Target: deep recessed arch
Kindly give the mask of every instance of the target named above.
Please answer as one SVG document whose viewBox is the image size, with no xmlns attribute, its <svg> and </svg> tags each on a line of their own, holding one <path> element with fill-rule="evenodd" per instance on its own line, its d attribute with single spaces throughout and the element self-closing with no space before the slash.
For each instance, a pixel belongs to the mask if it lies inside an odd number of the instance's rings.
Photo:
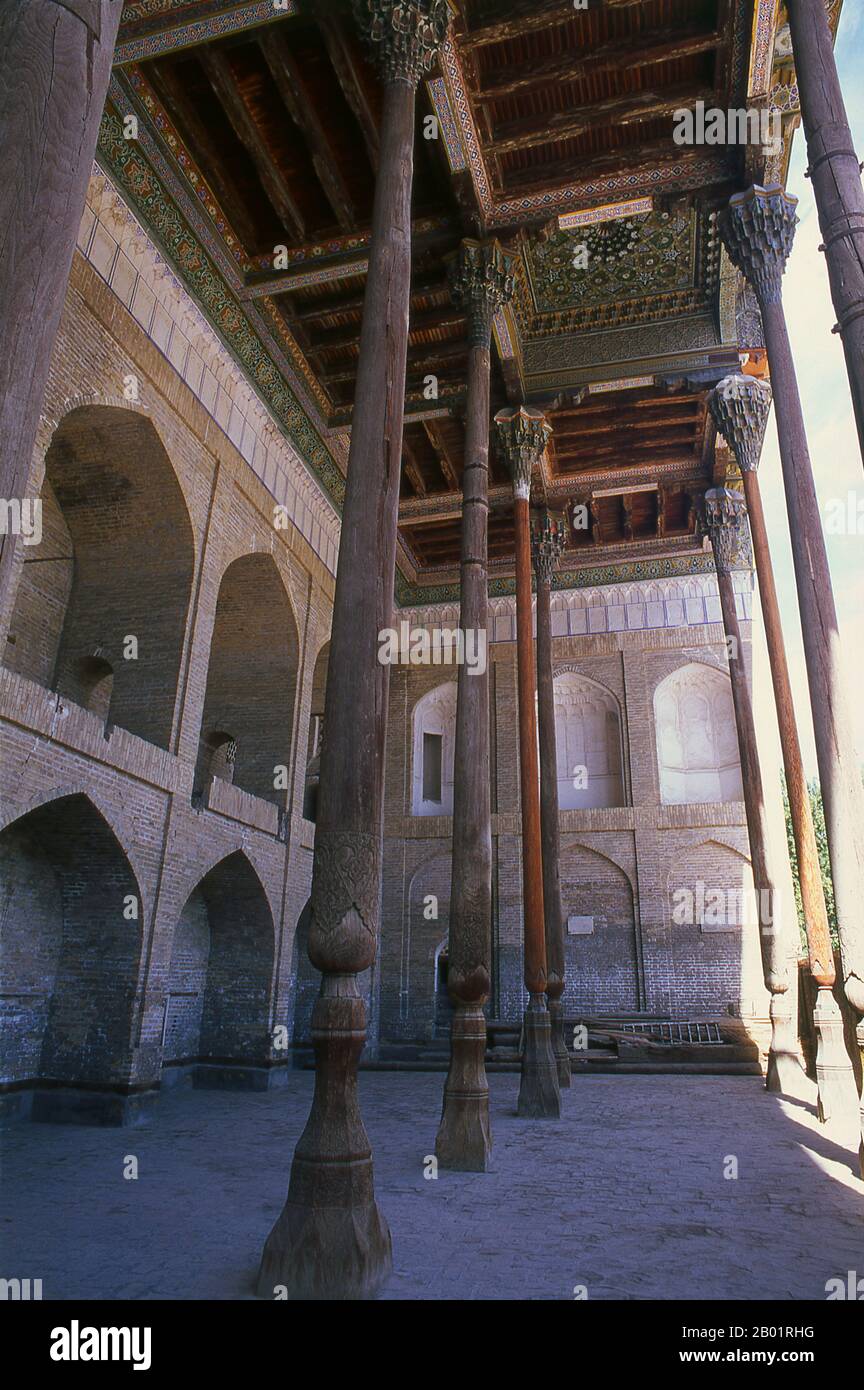
<svg viewBox="0 0 864 1390">
<path fill-rule="evenodd" d="M 303 816 L 314 823 L 317 819 L 318 791 L 320 780 L 320 762 L 324 733 L 324 714 L 330 650 L 329 639 L 320 649 L 316 658 L 313 674 L 311 703 L 307 745 L 307 761 L 304 788 Z"/>
<path fill-rule="evenodd" d="M 58 424 L 46 454 L 42 495 L 43 529 L 40 545 L 25 547 L 6 664 L 152 743 L 170 746 L 194 567 L 194 539 L 185 499 L 169 457 L 152 421 L 139 411 L 91 403 L 72 410 Z"/>
<path fill-rule="evenodd" d="M 238 850 L 224 858 L 206 873 L 188 897 L 175 927 L 169 968 L 166 980 L 163 1061 L 167 1065 L 265 1063 L 270 1054 L 269 1026 L 275 955 L 275 931 L 269 900 L 257 872 L 245 854 Z"/>
<path fill-rule="evenodd" d="M 605 687 L 576 670 L 564 668 L 555 673 L 553 683 L 556 735 L 558 797 L 560 810 L 620 806 L 625 804 L 620 710 L 614 695 Z"/>
<path fill-rule="evenodd" d="M 417 701 L 412 716 L 413 744 L 412 773 L 412 814 L 416 816 L 452 815 L 453 806 L 457 681 L 450 681 L 433 688 Z"/>
<path fill-rule="evenodd" d="M 268 553 L 253 553 L 239 558 L 226 568 L 219 588 L 210 649 L 195 780 L 195 795 L 205 793 L 215 777 L 230 781 L 242 790 L 281 805 L 285 803 L 298 664 L 299 638 L 292 607 L 275 562 Z"/>
<path fill-rule="evenodd" d="M 735 714 L 729 677 L 723 672 L 702 662 L 691 662 L 670 673 L 656 686 L 653 702 L 661 804 L 739 802 L 743 796 Z"/>
<path fill-rule="evenodd" d="M 4 1081 L 18 1085 L 43 1081 L 81 1087 L 128 1082 L 131 1059 L 134 1002 L 141 951 L 142 896 L 136 877 L 116 835 L 90 799 L 82 793 L 47 801 L 7 825 L 0 835 L 0 974 L 15 1003 L 4 1048 Z"/>
</svg>

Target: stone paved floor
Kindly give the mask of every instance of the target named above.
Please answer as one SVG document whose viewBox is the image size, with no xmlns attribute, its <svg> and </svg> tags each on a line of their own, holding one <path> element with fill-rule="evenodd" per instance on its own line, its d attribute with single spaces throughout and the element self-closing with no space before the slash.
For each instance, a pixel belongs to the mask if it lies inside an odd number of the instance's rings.
<svg viewBox="0 0 864 1390">
<path fill-rule="evenodd" d="M 517 1076 L 491 1077 L 496 1167 L 488 1174 L 423 1177 L 423 1159 L 433 1146 L 443 1078 L 436 1074 L 365 1073 L 361 1082 L 364 1113 L 376 1155 L 376 1189 L 393 1234 L 394 1271 L 386 1296 L 392 1299 L 572 1299 L 574 1286 L 586 1285 L 589 1299 L 825 1299 L 825 1280 L 855 1270 L 864 1276 L 864 1184 L 857 1177 L 852 1137 L 820 1128 L 809 1102 L 782 1102 L 763 1093 L 758 1077 L 575 1077 L 559 1123 L 516 1119 Z M 18 1124 L 5 1134 L 0 1276 L 42 1277 L 44 1298 L 249 1298 L 258 1254 L 284 1199 L 290 1155 L 308 1110 L 312 1076 L 297 1072 L 286 1090 L 262 1094 L 179 1090 L 165 1093 L 158 1121 L 138 1131 Z M 123 1180 L 125 1155 L 139 1158 L 138 1181 Z M 738 1158 L 738 1180 L 723 1178 L 727 1155 Z"/>
</svg>

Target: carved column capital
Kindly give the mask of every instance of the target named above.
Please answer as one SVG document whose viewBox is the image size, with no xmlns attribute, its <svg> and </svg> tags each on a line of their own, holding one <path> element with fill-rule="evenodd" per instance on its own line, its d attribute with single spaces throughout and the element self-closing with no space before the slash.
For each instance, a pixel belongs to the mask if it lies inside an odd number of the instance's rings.
<svg viewBox="0 0 864 1390">
<path fill-rule="evenodd" d="M 778 186 L 764 188 L 754 184 L 751 188 L 732 197 L 727 208 L 719 215 L 718 222 L 721 237 L 731 260 L 754 288 L 761 304 L 780 302 L 782 276 L 791 249 L 798 220 L 795 211 L 797 200 Z"/>
<path fill-rule="evenodd" d="M 431 65 L 446 34 L 450 18 L 450 11 L 446 0 L 353 0 L 354 15 L 360 33 L 372 50 L 385 81 L 401 81 L 415 87 L 421 76 Z"/>
<path fill-rule="evenodd" d="M 708 397 L 709 409 L 719 432 L 730 446 L 742 473 L 757 471 L 764 433 L 771 405 L 772 393 L 768 383 L 757 378 L 734 374 L 722 379 Z"/>
<path fill-rule="evenodd" d="M 466 311 L 469 323 L 469 342 L 486 347 L 490 342 L 492 321 L 497 310 L 513 296 L 515 284 L 512 268 L 512 258 L 505 253 L 497 240 L 479 241 L 464 238 L 458 251 L 447 258 L 451 292 L 455 304 Z"/>
<path fill-rule="evenodd" d="M 543 511 L 532 520 L 531 533 L 531 551 L 534 570 L 538 587 L 542 584 L 551 587 L 553 577 L 561 554 L 565 548 L 566 538 L 566 528 L 564 520 L 547 511 Z"/>
<path fill-rule="evenodd" d="M 529 498 L 532 469 L 542 456 L 552 429 L 542 412 L 521 406 L 500 411 L 493 417 L 499 453 L 510 471 L 515 496 L 525 500 Z"/>
<path fill-rule="evenodd" d="M 752 568 L 752 557 L 745 501 L 742 494 L 723 487 L 706 490 L 700 511 L 700 525 L 711 541 L 717 572 L 721 575 Z"/>
</svg>

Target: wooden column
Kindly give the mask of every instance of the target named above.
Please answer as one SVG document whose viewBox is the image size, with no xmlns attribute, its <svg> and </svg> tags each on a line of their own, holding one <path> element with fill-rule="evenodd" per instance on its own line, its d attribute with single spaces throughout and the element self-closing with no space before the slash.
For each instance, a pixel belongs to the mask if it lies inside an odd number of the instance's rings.
<svg viewBox="0 0 864 1390">
<path fill-rule="evenodd" d="M 435 1151 L 441 1167 L 465 1171 L 486 1171 L 492 1148 L 485 1063 L 486 1021 L 483 1008 L 490 991 L 491 961 L 492 875 L 488 645 L 488 468 L 491 328 L 494 313 L 514 293 L 510 262 L 496 241 L 482 243 L 466 239 L 450 263 L 451 287 L 455 302 L 465 309 L 468 319 L 469 344 L 460 577 L 460 626 L 463 632 L 473 631 L 485 660 L 475 668 L 460 665 L 457 680 L 452 866 L 448 946 L 448 989 L 455 1005 L 451 1025 L 451 1057 Z"/>
<path fill-rule="evenodd" d="M 495 417 L 497 441 L 513 479 L 515 536 L 520 783 L 522 834 L 524 933 L 524 979 L 529 998 L 524 1020 L 524 1041 L 518 1111 L 523 1116 L 557 1118 L 560 1114 L 560 1092 L 556 1062 L 552 1047 L 550 1019 L 545 1000 L 547 980 L 539 792 L 535 676 L 532 625 L 529 501 L 532 469 L 542 455 L 551 429 L 542 413 L 521 407 L 499 412 Z"/>
<path fill-rule="evenodd" d="M 392 624 L 411 262 L 410 218 L 416 85 L 447 31 L 447 0 L 368 0 L 356 5 L 361 30 L 378 57 L 384 77 L 380 150 L 333 615 L 312 882 L 309 957 L 323 977 L 311 1024 L 317 1071 L 310 1117 L 295 1150 L 286 1204 L 265 1245 L 259 1277 L 259 1295 L 270 1298 L 281 1285 L 291 1299 L 355 1299 L 375 1296 L 391 1270 L 390 1234 L 375 1200 L 370 1146 L 360 1114 L 356 1072 L 366 1035 L 365 1009 L 356 976 L 372 966 L 376 953 L 381 877 L 382 803 L 389 669 L 379 658 L 379 633 Z"/>
<path fill-rule="evenodd" d="M 565 543 L 566 529 L 563 521 L 544 510 L 537 514 L 531 535 L 536 594 L 537 707 L 539 731 L 541 839 L 547 976 L 546 993 L 559 1085 L 568 1089 L 571 1084 L 571 1062 L 565 1039 L 562 998 L 565 982 L 564 920 L 560 883 L 560 849 L 557 760 L 552 655 L 551 606 L 550 602 L 552 578 Z"/>
<path fill-rule="evenodd" d="M 798 1055 L 796 1022 L 789 1012 L 787 996 L 789 983 L 782 928 L 782 912 L 791 910 L 793 905 L 780 902 L 769 863 L 769 833 L 750 691 L 739 624 L 732 576 L 735 571 L 751 569 L 745 502 L 741 494 L 725 488 L 711 488 L 705 493 L 701 521 L 710 538 L 715 561 L 723 620 L 727 643 L 745 808 L 750 845 L 764 983 L 771 996 L 770 1012 L 772 1031 L 766 1078 L 767 1090 L 798 1095 L 801 1070 Z"/>
<path fill-rule="evenodd" d="M 782 275 L 794 237 L 796 200 L 779 188 L 762 189 L 757 186 L 733 197 L 720 222 L 721 234 L 731 259 L 753 286 L 761 309 L 773 393 L 817 756 L 823 800 L 846 997 L 859 1015 L 864 1015 L 864 794 L 852 733 L 831 579 L 796 377 L 782 302 Z M 864 1137 L 862 1133 L 861 1162 L 864 1175 Z"/>
<path fill-rule="evenodd" d="M 766 381 L 734 374 L 721 381 L 708 399 L 715 423 L 733 451 L 741 471 L 755 557 L 795 845 L 800 889 L 807 937 L 810 971 L 818 988 L 814 1017 L 817 1040 L 816 1069 L 820 1120 L 853 1116 L 858 1105 L 853 1066 L 845 1049 L 842 1014 L 832 992 L 835 981 L 834 959 L 808 789 L 804 773 L 775 581 L 757 471 L 761 446 L 771 401 L 771 389 Z"/>
<path fill-rule="evenodd" d="M 838 322 L 834 331 L 841 333 L 861 452 L 864 460 L 864 189 L 835 64 L 832 40 L 824 0 L 788 0 L 787 8 L 795 60 L 795 70 L 808 155 L 808 174 L 812 180 L 833 302 Z"/>
<path fill-rule="evenodd" d="M 108 86 L 123 0 L 5 0 L 0 7 L 0 305 L 0 499 L 21 502 L 27 491 L 34 445 L 55 337 L 63 305 Z M 17 536 L 0 534 L 0 613 L 7 622 Z"/>
</svg>

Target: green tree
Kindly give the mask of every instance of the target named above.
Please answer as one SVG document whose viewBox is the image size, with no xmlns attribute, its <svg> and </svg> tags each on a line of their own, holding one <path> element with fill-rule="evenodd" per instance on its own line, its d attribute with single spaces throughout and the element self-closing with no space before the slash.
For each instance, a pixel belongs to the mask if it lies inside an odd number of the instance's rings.
<svg viewBox="0 0 864 1390">
<path fill-rule="evenodd" d="M 831 874 L 821 788 L 817 778 L 808 781 L 808 789 L 826 907 L 833 945 L 836 949 L 838 945 L 837 927 L 833 885 Z M 798 865 L 785 775 L 781 772 L 782 790 L 789 855 L 792 869 L 797 913 L 802 941 L 806 945 L 806 931 L 798 875 Z"/>
</svg>

